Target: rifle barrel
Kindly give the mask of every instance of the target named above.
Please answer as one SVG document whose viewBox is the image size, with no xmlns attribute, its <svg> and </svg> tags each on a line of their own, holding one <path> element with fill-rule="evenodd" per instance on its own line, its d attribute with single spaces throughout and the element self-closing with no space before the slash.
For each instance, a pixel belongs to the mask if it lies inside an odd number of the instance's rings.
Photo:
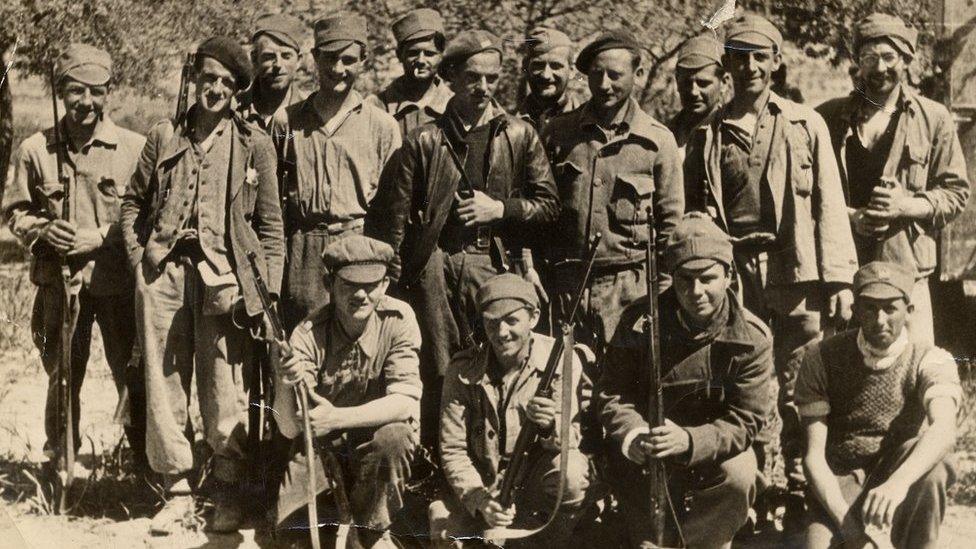
<svg viewBox="0 0 976 549">
<path fill-rule="evenodd" d="M 658 295 L 658 281 L 659 275 L 657 265 L 655 220 L 652 207 L 646 209 L 648 234 L 646 248 L 646 277 L 648 308 L 646 321 L 647 355 L 649 363 L 648 423 L 652 427 L 664 425 L 663 398 L 660 378 L 661 370 Z M 665 534 L 665 509 L 667 505 L 666 474 L 663 462 L 659 459 L 648 459 L 648 470 L 650 487 L 651 525 L 652 540 L 658 548 L 663 546 Z"/>
</svg>

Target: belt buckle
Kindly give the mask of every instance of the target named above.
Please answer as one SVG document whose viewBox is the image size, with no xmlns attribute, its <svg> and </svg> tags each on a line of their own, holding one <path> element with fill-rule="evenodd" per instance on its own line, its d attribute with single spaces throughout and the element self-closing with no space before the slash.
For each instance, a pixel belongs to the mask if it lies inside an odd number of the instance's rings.
<svg viewBox="0 0 976 549">
<path fill-rule="evenodd" d="M 490 230 L 486 227 L 479 227 L 477 230 L 477 235 L 475 245 L 479 250 L 487 250 L 490 246 Z"/>
</svg>

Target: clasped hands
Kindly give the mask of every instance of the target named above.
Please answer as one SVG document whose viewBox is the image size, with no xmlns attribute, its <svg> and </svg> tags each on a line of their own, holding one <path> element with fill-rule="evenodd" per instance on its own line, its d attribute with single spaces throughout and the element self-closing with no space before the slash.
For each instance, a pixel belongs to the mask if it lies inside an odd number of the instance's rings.
<svg viewBox="0 0 976 549">
<path fill-rule="evenodd" d="M 62 219 L 55 219 L 46 224 L 38 233 L 38 238 L 49 244 L 61 255 L 76 255 L 88 253 L 98 248 L 102 245 L 104 239 L 99 229 L 80 229 L 70 222 Z"/>
<path fill-rule="evenodd" d="M 857 209 L 851 214 L 851 220 L 854 231 L 861 236 L 880 238 L 887 231 L 892 223 L 905 216 L 909 200 L 913 198 L 905 189 L 892 180 L 884 179 L 881 184 L 874 186 L 868 206 Z"/>
<path fill-rule="evenodd" d="M 635 438 L 628 449 L 628 458 L 638 464 L 644 464 L 650 458 L 660 459 L 673 456 L 682 456 L 691 449 L 691 438 L 689 432 L 669 419 L 665 419 L 664 425 L 651 428 L 650 433 L 642 433 Z"/>
</svg>

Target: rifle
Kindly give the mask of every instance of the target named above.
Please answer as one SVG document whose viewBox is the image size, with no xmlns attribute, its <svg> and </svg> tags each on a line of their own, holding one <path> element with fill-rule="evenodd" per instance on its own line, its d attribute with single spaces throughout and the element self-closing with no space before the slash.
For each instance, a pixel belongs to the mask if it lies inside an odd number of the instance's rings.
<svg viewBox="0 0 976 549">
<path fill-rule="evenodd" d="M 189 81 L 195 59 L 194 53 L 187 53 L 181 71 L 181 76 L 177 104 L 174 117 L 174 125 L 183 118 L 189 106 L 188 95 Z"/>
</svg>

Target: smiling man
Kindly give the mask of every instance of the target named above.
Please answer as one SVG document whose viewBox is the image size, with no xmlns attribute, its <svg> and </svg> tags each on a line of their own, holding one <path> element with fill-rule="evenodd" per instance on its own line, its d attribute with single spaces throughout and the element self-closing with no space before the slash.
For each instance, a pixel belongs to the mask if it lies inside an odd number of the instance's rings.
<svg viewBox="0 0 976 549">
<path fill-rule="evenodd" d="M 574 74 L 573 59 L 573 42 L 566 34 L 558 30 L 541 27 L 537 27 L 529 32 L 522 49 L 522 68 L 528 88 L 528 92 L 516 111 L 525 119 L 530 122 L 541 132 L 550 118 L 556 115 L 569 112 L 579 107 L 582 103 L 578 96 L 567 89 Z"/>
<path fill-rule="evenodd" d="M 730 78 L 722 65 L 724 50 L 723 45 L 710 34 L 690 38 L 679 49 L 676 62 L 675 81 L 682 108 L 670 122 L 669 127 L 674 134 L 678 146 L 683 150 L 693 130 L 707 120 L 723 103 L 731 85 Z"/>
<path fill-rule="evenodd" d="M 274 126 L 279 126 L 287 122 L 286 107 L 305 99 L 295 84 L 295 79 L 302 62 L 302 47 L 308 30 L 302 21 L 292 16 L 281 14 L 266 14 L 257 19 L 251 42 L 251 58 L 255 71 L 254 84 L 240 98 L 238 109 L 245 119 L 268 131 Z"/>
</svg>

